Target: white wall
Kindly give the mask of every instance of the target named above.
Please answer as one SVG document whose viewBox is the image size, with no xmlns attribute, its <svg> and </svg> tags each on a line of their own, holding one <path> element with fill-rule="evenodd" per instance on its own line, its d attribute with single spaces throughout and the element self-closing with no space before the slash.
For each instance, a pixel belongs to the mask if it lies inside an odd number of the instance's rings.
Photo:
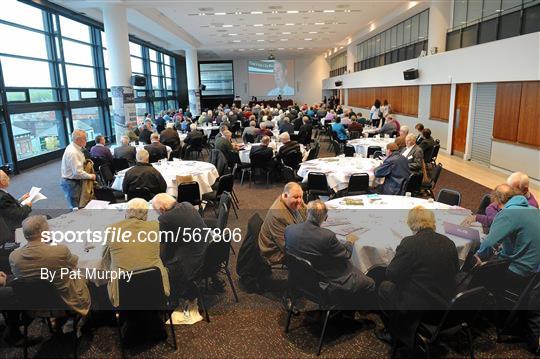
<svg viewBox="0 0 540 359">
<path fill-rule="evenodd" d="M 317 56 L 306 56 L 293 58 L 295 66 L 295 81 L 294 86 L 295 90 L 295 94 L 292 98 L 299 103 L 313 104 L 321 101 L 322 97 L 322 86 L 321 79 L 328 76 L 330 69 L 329 65 L 323 55 Z M 248 59 L 241 58 L 239 59 L 233 59 L 234 78 L 235 94 L 240 96 L 243 102 L 248 102 L 251 98 L 249 91 L 249 85 L 247 67 Z M 258 96 L 259 101 L 265 98 Z M 289 60 L 284 58 L 283 60 Z"/>
<path fill-rule="evenodd" d="M 510 171 L 522 171 L 528 174 L 532 178 L 536 180 L 540 180 L 540 151 L 529 147 L 518 146 L 505 142 L 492 140 L 491 159 L 490 161 L 492 166 L 504 169 Z"/>
</svg>

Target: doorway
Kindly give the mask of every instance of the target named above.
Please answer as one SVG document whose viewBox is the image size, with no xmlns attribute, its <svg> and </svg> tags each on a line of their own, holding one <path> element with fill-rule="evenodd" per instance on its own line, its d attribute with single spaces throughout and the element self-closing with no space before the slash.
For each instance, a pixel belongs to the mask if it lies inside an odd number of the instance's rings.
<svg viewBox="0 0 540 359">
<path fill-rule="evenodd" d="M 470 84 L 457 84 L 456 88 L 454 110 L 454 117 L 452 141 L 452 154 L 457 154 L 462 155 L 465 151 L 466 139 L 468 123 L 469 104 L 470 94 Z"/>
</svg>

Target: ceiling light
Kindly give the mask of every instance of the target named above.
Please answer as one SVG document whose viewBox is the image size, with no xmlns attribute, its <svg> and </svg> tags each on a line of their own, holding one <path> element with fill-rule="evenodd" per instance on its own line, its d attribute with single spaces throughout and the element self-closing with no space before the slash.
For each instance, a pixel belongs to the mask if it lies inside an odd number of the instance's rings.
<svg viewBox="0 0 540 359">
<path fill-rule="evenodd" d="M 290 10 L 286 12 L 289 14 L 296 14 L 300 12 L 296 10 L 295 10 Z"/>
<path fill-rule="evenodd" d="M 225 24 L 227 25 L 222 25 L 222 27 L 227 28 L 233 27 L 233 25 L 229 24 Z"/>
<path fill-rule="evenodd" d="M 264 12 L 260 11 L 251 11 L 250 13 L 254 15 L 257 14 L 261 14 Z"/>
<path fill-rule="evenodd" d="M 255 24 L 252 26 L 257 27 L 261 27 L 265 25 L 263 24 Z"/>
<path fill-rule="evenodd" d="M 284 48 L 279 48 L 276 50 L 284 50 Z"/>
<path fill-rule="evenodd" d="M 244 49 L 239 49 L 239 51 L 244 51 Z"/>
<path fill-rule="evenodd" d="M 239 34 L 234 33 L 230 33 L 227 35 L 232 36 L 236 36 Z"/>
<path fill-rule="evenodd" d="M 303 50 L 305 48 L 302 47 L 300 47 L 296 49 L 300 50 Z"/>
<path fill-rule="evenodd" d="M 266 40 L 262 39 L 258 39 L 257 42 L 263 42 Z"/>
<path fill-rule="evenodd" d="M 317 34 L 317 32 L 315 31 L 310 31 L 309 34 Z"/>
<path fill-rule="evenodd" d="M 324 13 L 333 13 L 336 11 L 334 10 L 323 10 Z"/>
<path fill-rule="evenodd" d="M 240 40 L 233 40 L 232 42 L 238 43 L 242 41 Z"/>
<path fill-rule="evenodd" d="M 316 22 L 315 25 L 323 25 L 326 23 L 322 22 Z"/>
<path fill-rule="evenodd" d="M 306 38 L 303 40 L 307 41 L 311 41 L 313 39 L 311 38 Z"/>
<path fill-rule="evenodd" d="M 257 33 L 255 34 L 259 36 L 264 35 L 264 33 Z"/>
<path fill-rule="evenodd" d="M 351 44 L 352 40 L 353 39 L 349 38 L 347 44 Z"/>
<path fill-rule="evenodd" d="M 279 40 L 281 41 L 288 41 L 288 39 L 283 38 L 281 39 Z"/>
<path fill-rule="evenodd" d="M 291 32 L 282 32 L 282 34 L 287 35 L 291 34 Z"/>
<path fill-rule="evenodd" d="M 226 13 L 224 12 L 217 12 L 219 13 L 214 13 L 214 15 L 221 16 L 226 15 Z"/>
<path fill-rule="evenodd" d="M 284 25 L 289 26 L 293 26 L 296 24 L 292 23 L 287 23 Z"/>
<path fill-rule="evenodd" d="M 314 13 L 314 10 L 308 10 L 308 13 Z"/>
<path fill-rule="evenodd" d="M 261 51 L 264 51 L 266 49 L 261 48 L 257 50 Z"/>
</svg>

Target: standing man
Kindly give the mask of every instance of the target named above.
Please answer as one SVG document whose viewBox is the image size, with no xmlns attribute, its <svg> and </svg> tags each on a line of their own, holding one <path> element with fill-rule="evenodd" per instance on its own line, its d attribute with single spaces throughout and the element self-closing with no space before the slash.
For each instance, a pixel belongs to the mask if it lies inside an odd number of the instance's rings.
<svg viewBox="0 0 540 359">
<path fill-rule="evenodd" d="M 82 149 L 86 146 L 87 139 L 85 130 L 75 129 L 72 134 L 72 142 L 66 147 L 61 164 L 61 187 L 64 192 L 67 201 L 70 208 L 78 208 L 81 194 L 82 182 L 84 180 L 96 180 L 96 175 L 86 172 L 83 167 L 85 159 Z"/>
</svg>

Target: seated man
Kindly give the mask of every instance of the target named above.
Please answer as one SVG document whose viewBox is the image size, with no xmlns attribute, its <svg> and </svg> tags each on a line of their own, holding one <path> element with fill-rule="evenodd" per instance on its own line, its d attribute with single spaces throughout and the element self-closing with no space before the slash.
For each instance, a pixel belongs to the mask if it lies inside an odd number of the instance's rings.
<svg viewBox="0 0 540 359">
<path fill-rule="evenodd" d="M 260 231 L 258 241 L 261 254 L 270 265 L 279 264 L 283 263 L 284 258 L 285 242 L 284 233 L 287 226 L 291 224 L 300 223 L 304 222 L 306 217 L 306 207 L 303 201 L 303 192 L 301 187 L 298 183 L 290 182 L 285 185 L 283 192 L 275 201 L 271 206 L 267 213 Z"/>
<path fill-rule="evenodd" d="M 149 153 L 149 162 L 153 163 L 158 161 L 162 159 L 168 159 L 168 154 L 167 147 L 160 143 L 159 135 L 156 133 L 151 134 L 151 144 L 144 147 Z"/>
<path fill-rule="evenodd" d="M 267 128 L 267 124 L 265 122 L 261 122 L 260 124 L 260 128 L 259 135 L 262 136 L 267 136 L 271 137 L 273 136 L 273 132 Z"/>
<path fill-rule="evenodd" d="M 276 160 L 283 160 L 284 164 L 294 168 L 301 162 L 302 158 L 301 148 L 299 143 L 295 141 L 290 141 L 290 136 L 288 132 L 285 132 L 279 135 L 280 142 L 283 144 L 279 149 L 276 155 Z M 294 163 L 289 160 L 294 157 L 297 157 L 294 162 L 298 161 L 298 163 Z M 297 154 L 296 156 L 293 154 Z"/>
<path fill-rule="evenodd" d="M 384 125 L 373 133 L 375 134 L 386 135 L 391 136 L 397 132 L 397 124 L 394 120 L 392 116 L 393 115 L 389 115 Z"/>
<path fill-rule="evenodd" d="M 394 142 L 398 145 L 399 149 L 401 150 L 406 147 L 406 140 L 405 142 L 406 137 L 409 133 L 409 129 L 408 126 L 404 126 L 406 125 L 402 126 L 401 127 L 399 131 L 399 135 Z M 416 142 L 416 135 L 415 137 L 415 144 Z"/>
<path fill-rule="evenodd" d="M 229 159 L 231 154 L 238 151 L 238 147 L 237 143 L 232 143 L 231 139 L 233 134 L 229 131 L 228 130 L 224 131 L 223 136 L 216 138 L 215 143 L 215 149 L 219 150 L 224 153 L 227 158 L 228 159 Z"/>
<path fill-rule="evenodd" d="M 435 216 L 433 211 L 417 206 L 409 211 L 407 223 L 414 235 L 403 238 L 398 246 L 394 257 L 386 269 L 386 280 L 381 283 L 378 290 L 382 312 L 381 317 L 389 333 L 378 333 L 377 338 L 390 341 L 390 334 L 402 343 L 409 347 L 413 347 L 415 332 L 421 318 L 421 311 L 444 309 L 455 294 L 456 288 L 455 277 L 459 269 L 459 262 L 457 250 L 454 242 L 445 236 L 435 232 L 436 228 Z"/>
<path fill-rule="evenodd" d="M 29 215 L 32 210 L 32 203 L 30 202 L 23 206 L 17 199 L 7 192 L 10 182 L 10 178 L 4 171 L 0 170 L 0 217 L 3 218 L 11 232 L 9 236 L 14 242 L 14 235 L 16 228 L 20 228 L 23 221 Z M 28 198 L 28 194 L 21 196 L 21 200 Z"/>
<path fill-rule="evenodd" d="M 294 134 L 294 126 L 290 123 L 290 119 L 288 117 L 284 117 L 283 120 L 282 124 L 279 127 L 279 132 L 280 134 L 288 131 L 289 135 Z"/>
<path fill-rule="evenodd" d="M 335 132 L 339 141 L 344 143 L 348 140 L 348 136 L 346 131 L 344 127 L 341 123 L 341 121 L 340 117 L 335 117 L 335 121 L 332 125 L 332 131 Z"/>
<path fill-rule="evenodd" d="M 125 174 L 122 186 L 123 190 L 123 193 L 127 194 L 137 188 L 147 188 L 153 195 L 165 192 L 167 188 L 167 184 L 161 173 L 154 168 L 149 162 L 149 152 L 143 149 L 138 151 L 136 155 L 137 162 L 136 165 L 129 169 Z"/>
<path fill-rule="evenodd" d="M 311 262 L 315 269 L 329 280 L 331 286 L 330 293 L 334 294 L 347 309 L 361 309 L 362 298 L 374 291 L 375 287 L 374 281 L 352 265 L 350 260 L 352 252 L 352 244 L 348 241 L 344 243 L 338 240 L 335 233 L 328 229 L 320 227 L 327 217 L 327 209 L 324 203 L 318 199 L 307 204 L 307 219 L 304 223 L 292 224 L 286 227 L 284 234 L 286 251 Z"/>
<path fill-rule="evenodd" d="M 403 157 L 407 158 L 411 174 L 418 175 L 422 175 L 423 165 L 423 152 L 421 148 L 416 144 L 416 136 L 413 134 L 407 134 L 405 142 L 406 145 L 400 152 Z"/>
<path fill-rule="evenodd" d="M 184 144 L 186 145 L 190 145 L 195 141 L 193 140 L 202 141 L 204 135 L 201 131 L 197 130 L 197 124 L 193 123 L 190 126 L 190 132 L 189 132 L 184 140 Z"/>
<path fill-rule="evenodd" d="M 148 119 L 144 121 L 144 126 L 140 132 L 139 139 L 139 141 L 143 144 L 150 144 L 151 142 L 151 135 L 154 131 L 152 123 L 152 121 Z"/>
<path fill-rule="evenodd" d="M 114 151 L 114 158 L 120 159 L 122 158 L 127 160 L 130 165 L 130 166 L 135 164 L 136 158 L 136 149 L 134 146 L 130 146 L 129 141 L 130 143 L 129 137 L 127 136 L 122 136 L 121 141 L 121 145 L 115 148 Z"/>
<path fill-rule="evenodd" d="M 274 157 L 274 153 L 273 149 L 269 146 L 270 142 L 270 138 L 268 136 L 264 136 L 261 140 L 260 145 L 256 146 L 252 146 L 250 152 L 250 160 L 251 164 L 257 167 L 265 167 L 272 171 L 276 166 L 276 162 L 273 157 Z"/>
<path fill-rule="evenodd" d="M 410 174 L 408 160 L 399 153 L 398 146 L 394 143 L 389 143 L 387 146 L 387 156 L 383 163 L 374 170 L 375 177 L 382 178 L 384 177 L 384 182 L 381 187 L 382 194 L 393 195 L 400 195 L 405 186 L 405 182 L 409 180 Z"/>
<path fill-rule="evenodd" d="M 72 270 L 77 270 L 78 257 L 72 254 L 66 246 L 61 244 L 54 246 L 42 241 L 42 233 L 49 230 L 46 216 L 29 216 L 23 221 L 22 226 L 23 234 L 27 241 L 26 245 L 12 252 L 9 257 L 10 265 L 13 273 L 16 278 L 40 278 L 42 270 L 42 268 L 46 268 L 49 272 L 56 275 L 52 278 L 52 282 L 61 297 L 69 308 L 81 315 L 86 316 L 89 312 L 91 300 L 90 293 L 85 279 L 80 278 L 76 279 L 72 279 L 67 275 L 61 275 L 61 270 L 65 268 Z"/>
<path fill-rule="evenodd" d="M 301 144 L 308 145 L 310 144 L 313 130 L 313 126 L 311 125 L 310 120 L 308 116 L 303 116 L 302 121 L 303 123 L 299 129 L 298 137 Z"/>
<path fill-rule="evenodd" d="M 423 140 L 424 139 L 423 135 L 424 125 L 421 123 L 419 123 L 415 125 L 415 128 L 417 132 L 416 141 L 417 145 L 419 145 Z"/>
<path fill-rule="evenodd" d="M 99 135 L 94 138 L 96 139 L 95 140 L 96 144 L 91 148 L 90 153 L 92 157 L 95 157 L 103 159 L 106 163 L 112 164 L 113 160 L 113 156 L 109 148 L 105 146 L 105 137 L 100 135 Z"/>
<path fill-rule="evenodd" d="M 134 142 L 139 140 L 139 134 L 140 134 L 135 122 L 129 122 L 127 126 L 127 128 L 125 134 L 129 139 L 128 143 L 130 142 Z"/>
<path fill-rule="evenodd" d="M 507 180 L 507 184 L 516 190 L 520 194 L 524 196 L 527 200 L 530 206 L 537 208 L 539 208 L 538 203 L 534 196 L 529 190 L 529 179 L 528 175 L 522 172 L 515 172 L 509 176 Z"/>
<path fill-rule="evenodd" d="M 173 154 L 180 152 L 181 146 L 181 142 L 177 130 L 175 130 L 174 125 L 171 123 L 166 125 L 166 129 L 160 133 L 160 141 L 163 145 L 168 146 L 171 148 Z"/>
<path fill-rule="evenodd" d="M 525 286 L 540 263 L 540 218 L 539 210 L 529 205 L 526 198 L 518 193 L 511 187 L 506 184 L 496 186 L 494 194 L 501 210 L 494 218 L 487 236 L 481 243 L 477 255 L 477 261 L 488 260 L 493 253 L 492 247 L 501 243 L 501 250 L 498 257 L 509 259 L 510 265 L 505 277 L 499 279 L 505 283 L 506 288 L 520 292 Z"/>
<path fill-rule="evenodd" d="M 247 143 L 246 135 L 251 135 L 254 141 L 257 137 L 259 133 L 259 129 L 256 128 L 256 122 L 255 120 L 251 120 L 248 127 L 245 127 L 243 132 L 242 135 L 242 139 L 244 143 Z"/>
</svg>

